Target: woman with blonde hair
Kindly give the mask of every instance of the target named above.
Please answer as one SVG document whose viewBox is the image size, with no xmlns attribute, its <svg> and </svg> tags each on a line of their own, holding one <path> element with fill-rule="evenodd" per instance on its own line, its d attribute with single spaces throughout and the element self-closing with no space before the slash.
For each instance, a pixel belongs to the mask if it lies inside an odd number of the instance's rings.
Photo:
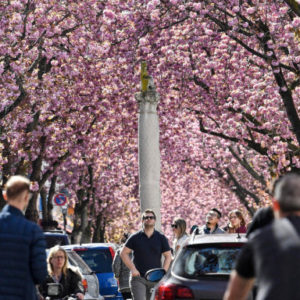
<svg viewBox="0 0 300 300">
<path fill-rule="evenodd" d="M 187 244 L 189 236 L 188 235 L 186 232 L 186 221 L 182 218 L 176 217 L 171 225 L 174 235 L 175 238 L 173 244 L 173 252 L 175 258 L 177 254 L 178 254 L 180 249 L 185 245 Z"/>
<path fill-rule="evenodd" d="M 246 233 L 247 231 L 246 224 L 243 216 L 240 210 L 237 209 L 230 211 L 228 215 L 229 221 L 229 223 L 222 229 L 227 233 Z"/>
<path fill-rule="evenodd" d="M 48 271 L 48 275 L 45 281 L 39 288 L 40 293 L 43 297 L 47 297 L 47 283 L 60 283 L 62 286 L 62 291 L 58 298 L 62 298 L 66 296 L 72 295 L 76 295 L 77 299 L 82 300 L 84 299 L 84 288 L 83 288 L 81 275 L 70 267 L 68 264 L 68 257 L 66 252 L 61 246 L 55 246 L 49 249 L 49 254 L 47 259 Z"/>
</svg>

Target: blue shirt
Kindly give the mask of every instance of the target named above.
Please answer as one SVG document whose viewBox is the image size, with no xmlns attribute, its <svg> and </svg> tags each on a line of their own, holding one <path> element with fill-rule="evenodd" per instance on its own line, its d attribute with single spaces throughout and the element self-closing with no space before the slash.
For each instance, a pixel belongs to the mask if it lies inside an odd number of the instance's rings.
<svg viewBox="0 0 300 300">
<path fill-rule="evenodd" d="M 162 253 L 166 252 L 171 250 L 167 238 L 163 234 L 155 230 L 153 234 L 152 234 L 149 239 L 142 229 L 131 236 L 124 245 L 133 251 L 133 262 L 135 266 L 143 277 L 147 271 L 154 268 L 161 268 L 161 257 Z"/>
</svg>

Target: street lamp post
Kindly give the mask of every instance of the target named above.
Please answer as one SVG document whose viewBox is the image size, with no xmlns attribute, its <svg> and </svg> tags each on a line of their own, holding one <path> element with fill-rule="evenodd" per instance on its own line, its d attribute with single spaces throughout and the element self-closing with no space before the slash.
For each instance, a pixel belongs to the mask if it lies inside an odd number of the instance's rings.
<svg viewBox="0 0 300 300">
<path fill-rule="evenodd" d="M 146 68 L 146 63 L 142 61 L 141 68 L 141 92 L 137 93 L 135 97 L 139 105 L 138 136 L 139 169 L 139 192 L 141 208 L 142 213 L 145 209 L 150 208 L 154 210 L 157 217 L 156 228 L 160 230 L 161 226 L 161 219 L 160 208 L 161 204 L 160 191 L 160 161 L 159 138 L 159 122 L 157 112 L 157 107 L 159 100 L 159 95 L 156 91 L 156 88 L 152 77 L 148 75 Z"/>
</svg>

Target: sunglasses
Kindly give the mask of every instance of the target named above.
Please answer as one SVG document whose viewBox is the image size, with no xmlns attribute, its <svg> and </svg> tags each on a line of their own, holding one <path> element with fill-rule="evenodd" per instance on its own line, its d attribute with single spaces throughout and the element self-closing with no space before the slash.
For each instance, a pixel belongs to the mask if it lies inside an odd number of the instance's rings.
<svg viewBox="0 0 300 300">
<path fill-rule="evenodd" d="M 219 216 L 215 213 L 207 213 L 207 215 L 205 216 L 217 217 Z"/>
<path fill-rule="evenodd" d="M 144 215 L 143 220 L 152 220 L 156 218 L 153 216 L 145 216 Z"/>
<path fill-rule="evenodd" d="M 171 224 L 172 229 L 173 228 L 177 228 L 177 225 L 175 224 Z"/>
</svg>

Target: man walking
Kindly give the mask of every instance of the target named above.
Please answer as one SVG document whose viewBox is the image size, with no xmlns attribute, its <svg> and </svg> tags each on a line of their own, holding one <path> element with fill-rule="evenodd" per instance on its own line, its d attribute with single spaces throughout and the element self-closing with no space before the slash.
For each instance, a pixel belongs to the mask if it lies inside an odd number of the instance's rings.
<svg viewBox="0 0 300 300">
<path fill-rule="evenodd" d="M 120 254 L 122 249 L 123 244 L 127 241 L 129 235 L 128 233 L 124 233 L 121 242 L 122 242 L 122 246 L 116 251 L 112 264 L 112 269 L 116 279 L 118 280 L 119 284 L 119 290 L 121 293 L 124 300 L 129 299 L 131 299 L 131 293 L 129 285 L 130 270 L 128 268 L 124 263 L 121 258 Z M 130 260 L 131 258 L 132 252 L 131 254 L 130 252 Z"/>
<path fill-rule="evenodd" d="M 121 257 L 124 262 L 131 271 L 130 284 L 133 300 L 149 300 L 151 295 L 150 289 L 156 284 L 148 281 L 143 277 L 148 270 L 161 267 L 161 256 L 164 256 L 163 268 L 167 271 L 170 265 L 171 259 L 171 251 L 166 237 L 155 229 L 156 216 L 153 210 L 147 208 L 142 215 L 142 221 L 143 229 L 131 235 L 125 244 L 121 252 Z M 131 261 L 129 254 L 133 251 L 133 261 Z"/>
<path fill-rule="evenodd" d="M 13 176 L 7 181 L 4 192 L 4 197 L 7 201 L 7 205 L 3 209 L 0 214 L 0 300 L 37 300 L 35 284 L 39 284 L 46 278 L 47 272 L 45 247 L 46 245 L 43 233 L 38 225 L 25 219 L 24 214 L 30 198 L 30 181 L 26 178 L 22 176 Z"/>
<path fill-rule="evenodd" d="M 276 185 L 274 193 L 274 198 L 273 207 L 276 219 L 273 223 L 261 229 L 255 231 L 250 237 L 248 242 L 243 248 L 236 264 L 235 270 L 232 272 L 230 280 L 224 299 L 229 300 L 233 300 L 237 299 L 241 300 L 246 299 L 248 294 L 253 286 L 255 277 L 258 287 L 256 300 L 265 300 L 300 299 L 300 290 L 299 286 L 300 270 L 300 175 L 290 174 L 284 176 Z"/>
<path fill-rule="evenodd" d="M 218 223 L 221 217 L 222 216 L 220 211 L 218 209 L 214 208 L 213 208 L 207 213 L 206 218 L 206 224 L 199 228 L 194 230 L 198 230 L 197 234 L 222 234 L 225 232 L 219 227 Z"/>
</svg>

